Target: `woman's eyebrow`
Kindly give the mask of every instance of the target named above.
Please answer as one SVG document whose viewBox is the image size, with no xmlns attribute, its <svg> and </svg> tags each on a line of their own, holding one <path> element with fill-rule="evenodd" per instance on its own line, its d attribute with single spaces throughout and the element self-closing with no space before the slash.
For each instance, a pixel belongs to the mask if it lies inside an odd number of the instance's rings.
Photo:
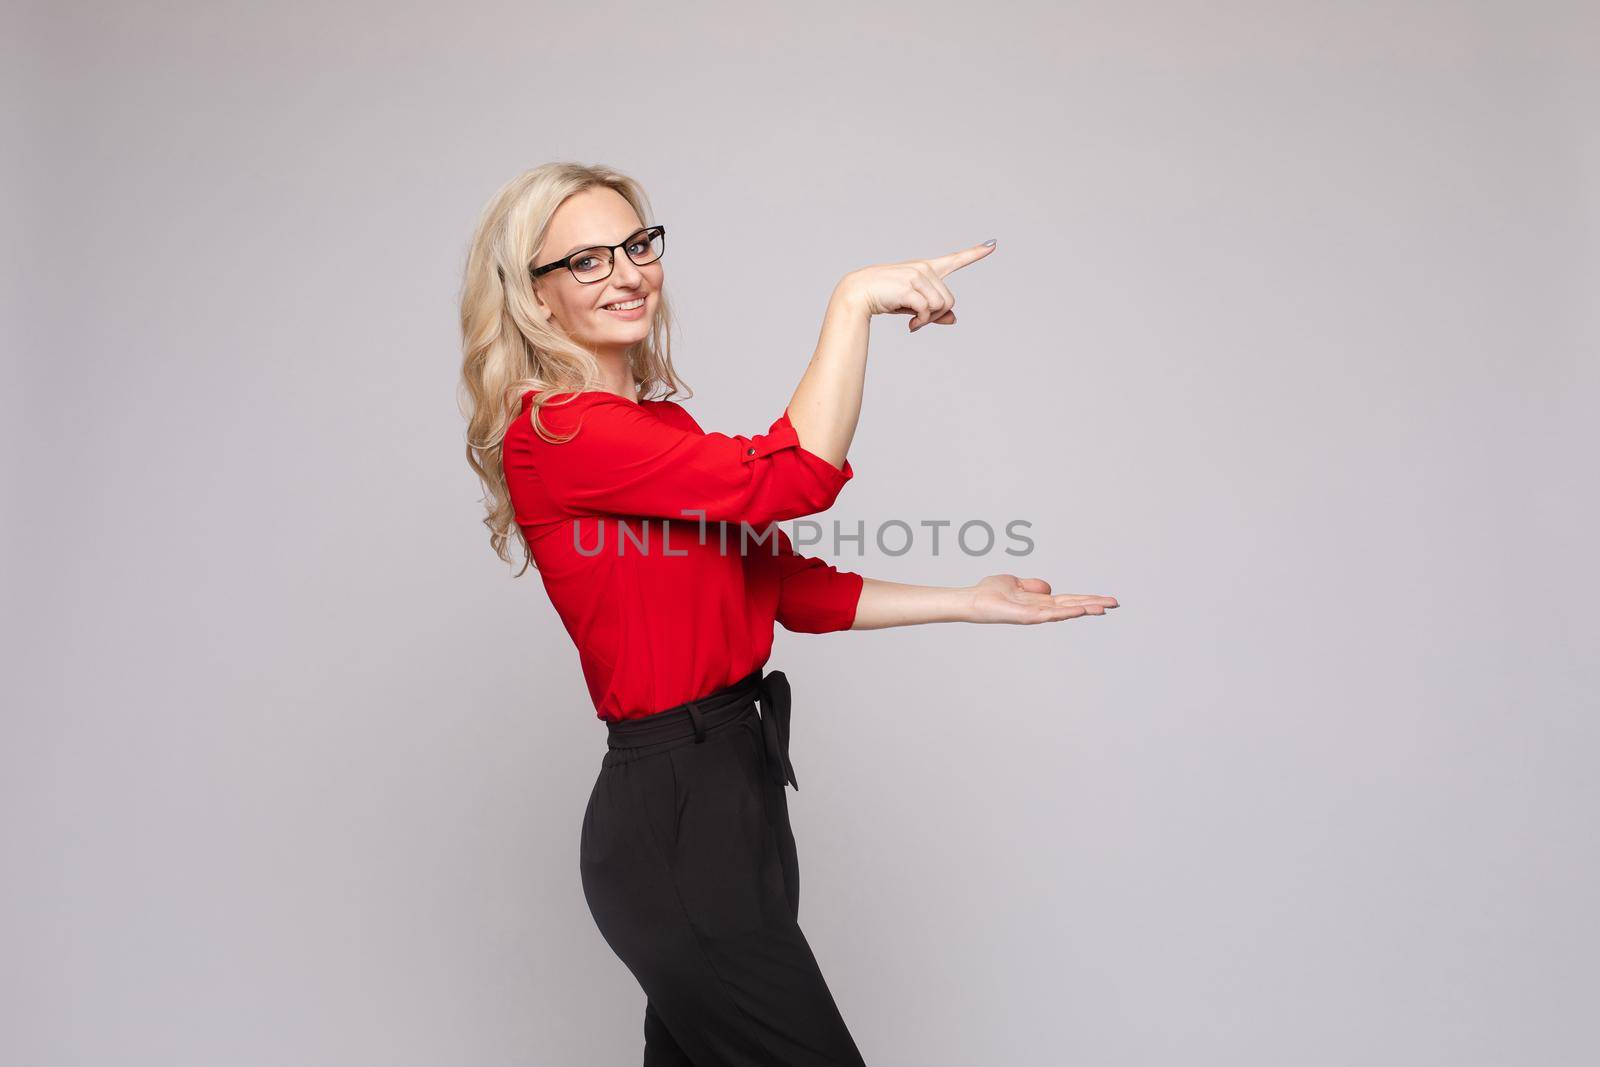
<svg viewBox="0 0 1600 1067">
<path fill-rule="evenodd" d="M 563 258 L 581 249 L 592 247 L 603 247 L 602 242 L 590 242 L 590 243 L 575 245 L 562 254 Z M 631 231 L 624 237 L 624 241 L 635 234 L 650 227 L 644 226 L 640 226 Z"/>
</svg>

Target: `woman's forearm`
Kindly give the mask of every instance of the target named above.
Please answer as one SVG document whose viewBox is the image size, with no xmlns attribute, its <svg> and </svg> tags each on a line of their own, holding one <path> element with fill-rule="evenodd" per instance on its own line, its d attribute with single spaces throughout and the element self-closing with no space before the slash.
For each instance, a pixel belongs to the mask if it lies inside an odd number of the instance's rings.
<svg viewBox="0 0 1600 1067">
<path fill-rule="evenodd" d="M 865 577 L 851 630 L 883 628 L 937 622 L 959 622 L 974 621 L 973 602 L 975 590 L 971 587 L 941 587 L 904 584 Z"/>
<path fill-rule="evenodd" d="M 871 317 L 857 291 L 843 281 L 831 293 L 815 352 L 788 405 L 788 416 L 802 447 L 842 469 L 859 420 L 863 394 Z"/>
</svg>

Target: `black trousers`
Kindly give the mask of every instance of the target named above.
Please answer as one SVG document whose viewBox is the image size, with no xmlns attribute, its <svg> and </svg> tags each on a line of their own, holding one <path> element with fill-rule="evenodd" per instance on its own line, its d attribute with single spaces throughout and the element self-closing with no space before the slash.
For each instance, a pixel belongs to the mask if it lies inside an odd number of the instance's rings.
<svg viewBox="0 0 1600 1067">
<path fill-rule="evenodd" d="M 864 1064 L 798 923 L 799 871 L 787 806 L 786 783 L 798 788 L 788 756 L 789 686 L 783 672 L 757 670 L 741 681 L 691 703 L 640 719 L 608 723 L 608 747 L 583 817 L 579 868 L 586 900 L 600 932 L 646 993 L 644 1061 L 645 1066 L 758 1067 Z"/>
</svg>

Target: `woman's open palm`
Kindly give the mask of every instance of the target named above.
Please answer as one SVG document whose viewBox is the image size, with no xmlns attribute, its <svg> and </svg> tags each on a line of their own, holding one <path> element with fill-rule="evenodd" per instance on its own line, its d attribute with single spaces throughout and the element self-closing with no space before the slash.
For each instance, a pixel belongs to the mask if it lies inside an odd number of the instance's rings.
<svg viewBox="0 0 1600 1067">
<path fill-rule="evenodd" d="M 1036 624 L 1091 615 L 1102 615 L 1119 605 L 1112 596 L 1081 594 L 1052 594 L 1050 583 L 1038 578 L 1020 578 L 1009 574 L 999 574 L 982 578 L 973 589 L 974 622 L 987 623 Z"/>
</svg>

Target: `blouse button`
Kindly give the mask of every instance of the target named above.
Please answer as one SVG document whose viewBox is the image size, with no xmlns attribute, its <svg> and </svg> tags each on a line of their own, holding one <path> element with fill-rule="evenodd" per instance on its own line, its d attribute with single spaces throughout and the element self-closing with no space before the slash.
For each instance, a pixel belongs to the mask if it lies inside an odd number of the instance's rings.
<svg viewBox="0 0 1600 1067">
<path fill-rule="evenodd" d="M 752 447 L 747 449 L 747 455 L 755 455 L 756 449 Z"/>
</svg>

